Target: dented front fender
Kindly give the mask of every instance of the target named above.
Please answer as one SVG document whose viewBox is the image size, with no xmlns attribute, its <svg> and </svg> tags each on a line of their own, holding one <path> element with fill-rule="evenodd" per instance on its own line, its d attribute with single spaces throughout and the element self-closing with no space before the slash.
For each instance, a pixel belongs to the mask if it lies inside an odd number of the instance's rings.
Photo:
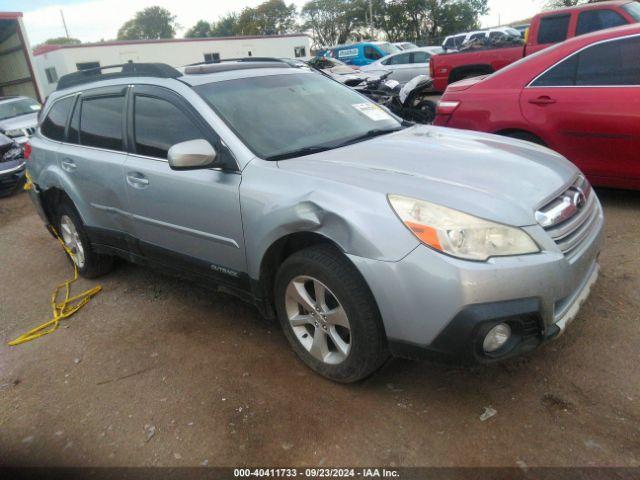
<svg viewBox="0 0 640 480">
<path fill-rule="evenodd" d="M 333 181 L 279 168 L 277 164 L 256 159 L 244 170 L 240 193 L 247 258 L 248 272 L 251 278 L 258 279 L 262 260 L 268 248 L 280 239 L 293 233 L 312 232 L 323 236 L 335 243 L 345 253 L 366 258 L 385 261 L 398 261 L 418 246 L 418 242 L 402 224 L 390 208 L 386 195 Z"/>
</svg>

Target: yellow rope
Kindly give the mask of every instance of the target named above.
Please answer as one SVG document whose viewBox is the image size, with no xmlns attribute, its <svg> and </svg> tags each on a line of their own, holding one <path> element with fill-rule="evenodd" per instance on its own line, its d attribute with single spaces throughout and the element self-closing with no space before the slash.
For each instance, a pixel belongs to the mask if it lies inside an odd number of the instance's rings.
<svg viewBox="0 0 640 480">
<path fill-rule="evenodd" d="M 100 285 L 74 296 L 71 296 L 71 285 L 78 280 L 78 270 L 75 260 L 75 256 L 60 237 L 57 231 L 52 227 L 52 231 L 61 244 L 67 255 L 71 258 L 74 269 L 74 278 L 57 285 L 53 292 L 51 297 L 52 319 L 45 323 L 21 335 L 7 345 L 14 346 L 19 345 L 54 332 L 59 326 L 60 320 L 70 317 L 85 305 L 98 293 L 103 289 Z M 61 289 L 65 291 L 63 300 L 59 302 L 57 300 Z M 25 190 L 30 184 L 30 178 L 27 176 L 27 184 L 25 184 Z"/>
</svg>

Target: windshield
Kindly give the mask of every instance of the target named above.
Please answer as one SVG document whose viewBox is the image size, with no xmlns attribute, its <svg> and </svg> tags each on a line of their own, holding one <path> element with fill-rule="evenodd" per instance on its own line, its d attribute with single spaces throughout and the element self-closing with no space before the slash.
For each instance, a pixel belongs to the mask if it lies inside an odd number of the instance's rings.
<svg viewBox="0 0 640 480">
<path fill-rule="evenodd" d="M 194 87 L 195 91 L 208 103 L 247 146 L 257 155 L 264 159 L 273 160 L 302 155 L 338 147 L 349 143 L 372 132 L 377 133 L 401 129 L 401 123 L 374 103 L 349 88 L 319 74 L 311 73 L 292 73 L 221 81 Z"/>
<path fill-rule="evenodd" d="M 632 16 L 634 20 L 640 22 L 640 4 L 636 2 L 632 2 L 632 3 L 627 4 L 622 7 L 628 14 Z"/>
<path fill-rule="evenodd" d="M 376 45 L 382 52 L 384 52 L 385 56 L 388 55 L 399 52 L 402 50 L 397 47 L 389 43 L 381 43 Z"/>
<path fill-rule="evenodd" d="M 40 104 L 32 99 L 24 98 L 22 99 L 18 99 L 2 102 L 0 104 L 0 120 L 3 120 L 27 114 L 38 112 L 41 108 Z"/>
</svg>

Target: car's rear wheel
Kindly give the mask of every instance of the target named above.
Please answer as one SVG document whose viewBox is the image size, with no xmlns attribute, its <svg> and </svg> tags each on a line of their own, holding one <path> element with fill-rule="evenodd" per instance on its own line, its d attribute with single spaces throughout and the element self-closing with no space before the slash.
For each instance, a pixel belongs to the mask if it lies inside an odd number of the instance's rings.
<svg viewBox="0 0 640 480">
<path fill-rule="evenodd" d="M 56 227 L 58 234 L 67 248 L 72 252 L 72 260 L 77 267 L 80 275 L 86 278 L 95 278 L 107 273 L 112 269 L 113 263 L 113 257 L 106 255 L 96 253 L 92 248 L 82 222 L 78 214 L 73 206 L 67 203 L 62 203 L 57 210 Z"/>
<path fill-rule="evenodd" d="M 318 373 L 332 380 L 345 383 L 358 381 L 370 375 L 382 365 L 388 356 L 384 331 L 375 301 L 365 282 L 352 264 L 335 248 L 323 245 L 308 248 L 294 254 L 283 263 L 276 277 L 275 296 L 277 313 L 284 332 L 293 349 L 306 365 Z"/>
</svg>

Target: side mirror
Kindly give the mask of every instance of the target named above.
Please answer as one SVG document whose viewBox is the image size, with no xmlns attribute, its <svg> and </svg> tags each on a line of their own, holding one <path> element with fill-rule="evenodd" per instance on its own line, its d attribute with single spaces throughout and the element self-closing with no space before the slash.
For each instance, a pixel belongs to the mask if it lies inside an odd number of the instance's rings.
<svg viewBox="0 0 640 480">
<path fill-rule="evenodd" d="M 213 146 L 207 140 L 201 139 L 197 139 L 179 143 L 172 146 L 168 152 L 168 161 L 171 169 L 177 170 L 202 169 L 213 167 L 216 163 L 217 153 Z"/>
</svg>

